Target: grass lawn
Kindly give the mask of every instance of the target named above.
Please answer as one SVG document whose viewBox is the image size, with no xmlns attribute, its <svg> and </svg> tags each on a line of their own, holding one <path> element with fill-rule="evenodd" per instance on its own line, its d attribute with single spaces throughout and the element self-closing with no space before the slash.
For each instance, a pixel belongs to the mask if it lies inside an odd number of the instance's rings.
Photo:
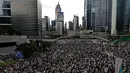
<svg viewBox="0 0 130 73">
<path fill-rule="evenodd" d="M 6 66 L 16 63 L 16 61 L 7 61 L 5 62 L 0 62 L 0 67 L 3 66 L 1 67 Z"/>
</svg>

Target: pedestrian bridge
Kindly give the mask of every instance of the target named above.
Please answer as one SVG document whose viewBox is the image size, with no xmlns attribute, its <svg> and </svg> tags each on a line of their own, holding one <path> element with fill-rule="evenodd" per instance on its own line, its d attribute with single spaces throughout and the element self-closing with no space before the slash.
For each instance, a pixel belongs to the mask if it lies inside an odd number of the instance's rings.
<svg viewBox="0 0 130 73">
<path fill-rule="evenodd" d="M 45 42 L 55 42 L 61 39 L 70 38 L 73 36 L 63 36 L 55 39 L 29 39 L 31 40 L 35 40 L 33 41 L 40 40 L 41 40 Z M 109 40 L 96 36 L 88 35 L 81 35 L 85 37 L 83 38 L 86 39 L 92 38 L 99 39 L 106 42 L 109 42 Z M 78 35 L 72 35 L 75 36 L 80 36 Z M 87 37 L 88 38 L 86 38 L 86 37 Z"/>
</svg>

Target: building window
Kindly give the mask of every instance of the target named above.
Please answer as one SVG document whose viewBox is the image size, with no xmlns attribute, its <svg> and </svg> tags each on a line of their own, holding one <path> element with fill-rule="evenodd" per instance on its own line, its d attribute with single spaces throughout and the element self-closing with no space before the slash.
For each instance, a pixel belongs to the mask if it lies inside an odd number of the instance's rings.
<svg viewBox="0 0 130 73">
<path fill-rule="evenodd" d="M 0 23 L 6 24 L 10 24 L 11 22 L 11 18 L 5 17 L 0 17 Z"/>
<path fill-rule="evenodd" d="M 5 8 L 11 8 L 10 3 L 10 1 L 3 1 L 3 3 L 2 7 Z"/>
<path fill-rule="evenodd" d="M 11 16 L 11 10 L 7 9 L 3 9 L 3 16 Z"/>
</svg>

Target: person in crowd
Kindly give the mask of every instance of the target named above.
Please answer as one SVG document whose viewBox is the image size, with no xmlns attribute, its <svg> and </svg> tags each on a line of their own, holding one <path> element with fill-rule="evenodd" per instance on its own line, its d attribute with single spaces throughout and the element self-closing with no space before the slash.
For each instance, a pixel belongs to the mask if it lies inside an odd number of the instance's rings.
<svg viewBox="0 0 130 73">
<path fill-rule="evenodd" d="M 118 57 L 123 59 L 123 64 L 126 69 L 127 72 L 125 73 L 130 73 L 130 56 L 129 52 L 130 52 L 129 48 L 125 48 L 123 47 L 119 48 L 108 45 L 98 44 L 100 43 L 95 43 L 85 40 L 76 40 L 72 39 L 68 40 L 69 39 L 64 39 L 59 42 L 54 43 L 51 47 L 49 47 L 47 52 L 43 53 L 39 53 L 35 52 L 31 58 L 20 61 L 12 65 L 10 65 L 6 67 L 0 67 L 0 71 L 2 71 L 6 73 L 35 73 L 39 72 L 46 73 L 62 73 L 60 72 L 67 73 L 65 72 L 70 73 L 114 73 L 115 71 L 115 58 L 114 56 Z M 109 55 L 105 52 L 111 52 L 115 53 L 113 55 L 115 56 Z M 4 57 L 0 57 L 0 59 L 5 60 Z"/>
</svg>

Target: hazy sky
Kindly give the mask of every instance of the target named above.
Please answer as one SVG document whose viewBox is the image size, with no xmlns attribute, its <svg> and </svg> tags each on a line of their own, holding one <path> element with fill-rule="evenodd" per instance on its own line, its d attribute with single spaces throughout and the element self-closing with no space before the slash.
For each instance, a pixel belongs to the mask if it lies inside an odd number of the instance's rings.
<svg viewBox="0 0 130 73">
<path fill-rule="evenodd" d="M 72 21 L 73 19 L 74 14 L 78 15 L 79 16 L 80 24 L 82 23 L 82 17 L 84 14 L 84 0 L 41 0 L 42 2 L 43 7 L 42 5 L 42 13 L 43 11 L 42 15 L 43 13 L 42 17 L 47 16 L 49 16 L 51 20 L 54 20 L 55 16 L 55 8 L 58 3 L 59 1 L 61 6 L 63 13 L 64 11 L 64 18 L 65 22 Z"/>
</svg>

